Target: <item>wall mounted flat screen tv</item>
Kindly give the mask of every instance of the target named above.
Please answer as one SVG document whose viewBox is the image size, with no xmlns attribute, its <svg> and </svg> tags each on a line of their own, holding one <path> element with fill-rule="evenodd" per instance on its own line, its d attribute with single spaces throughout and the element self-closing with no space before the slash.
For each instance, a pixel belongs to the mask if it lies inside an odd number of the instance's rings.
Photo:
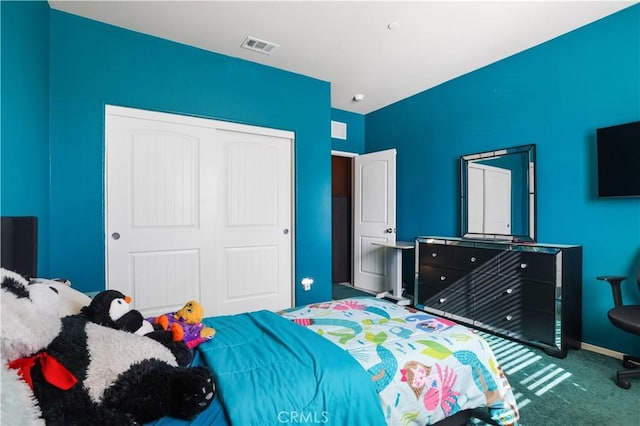
<svg viewBox="0 0 640 426">
<path fill-rule="evenodd" d="M 597 130 L 598 197 L 640 197 L 640 121 L 603 128 Z"/>
</svg>

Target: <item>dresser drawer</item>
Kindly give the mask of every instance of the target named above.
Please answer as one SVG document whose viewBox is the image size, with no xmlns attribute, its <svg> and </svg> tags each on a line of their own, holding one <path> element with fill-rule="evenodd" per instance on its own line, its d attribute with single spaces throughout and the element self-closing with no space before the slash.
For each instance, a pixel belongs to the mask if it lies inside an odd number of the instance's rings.
<svg viewBox="0 0 640 426">
<path fill-rule="evenodd" d="M 521 330 L 522 334 L 522 337 L 529 341 L 542 343 L 554 346 L 556 345 L 556 325 L 555 316 L 551 314 L 547 314 L 536 311 L 526 310 L 526 309 L 522 311 L 523 322 Z"/>
<path fill-rule="evenodd" d="M 522 297 L 520 285 L 503 285 L 494 287 L 491 291 L 476 291 L 475 296 L 475 318 L 486 326 L 501 321 L 506 318 L 516 316 L 521 309 L 521 303 Z"/>
<path fill-rule="evenodd" d="M 453 267 L 468 271 L 480 271 L 484 273 L 497 274 L 498 272 L 498 261 L 501 251 L 492 249 L 482 249 L 470 247 L 456 247 L 453 256 Z"/>
<path fill-rule="evenodd" d="M 486 305 L 477 305 L 474 314 L 474 325 L 487 330 L 509 336 L 513 336 L 521 333 L 522 320 L 522 312 L 520 308 L 516 306 L 502 306 L 494 304 L 492 308 Z"/>
<path fill-rule="evenodd" d="M 437 313 L 446 317 L 461 317 L 469 319 L 473 318 L 474 299 L 471 293 L 460 292 L 447 289 L 441 289 L 426 285 L 421 285 L 418 289 L 418 304 L 438 311 Z"/>
<path fill-rule="evenodd" d="M 453 261 L 453 247 L 439 244 L 431 244 L 419 243 L 419 260 L 420 264 L 440 266 L 450 266 Z"/>
<path fill-rule="evenodd" d="M 551 283 L 527 280 L 523 280 L 521 283 L 521 292 L 522 296 L 521 303 L 522 308 L 532 310 L 553 314 L 555 310 L 556 302 L 555 286 Z"/>
<path fill-rule="evenodd" d="M 552 283 L 528 280 L 522 280 L 517 277 L 498 276 L 493 280 L 486 279 L 484 280 L 478 279 L 474 280 L 475 285 L 474 288 L 478 300 L 482 300 L 482 305 L 487 305 L 487 309 L 491 309 L 491 305 L 503 306 L 515 309 L 526 308 L 550 313 L 554 312 L 556 300 L 555 287 Z"/>
<path fill-rule="evenodd" d="M 488 315 L 481 317 L 476 316 L 475 326 L 508 336 L 514 338 L 534 343 L 537 342 L 555 346 L 555 316 L 549 313 L 545 313 L 524 309 L 517 310 L 504 307 Z"/>
<path fill-rule="evenodd" d="M 556 255 L 547 253 L 519 252 L 516 251 L 512 252 L 505 252 L 500 256 L 499 265 L 500 274 L 505 275 L 514 275 L 527 279 L 551 282 L 555 282 L 556 276 Z"/>
<path fill-rule="evenodd" d="M 471 278 L 466 272 L 454 269 L 436 267 L 428 265 L 420 265 L 419 274 L 419 285 L 428 285 L 438 290 L 442 290 L 448 288 L 451 290 L 466 292 L 473 292 L 473 287 Z"/>
</svg>

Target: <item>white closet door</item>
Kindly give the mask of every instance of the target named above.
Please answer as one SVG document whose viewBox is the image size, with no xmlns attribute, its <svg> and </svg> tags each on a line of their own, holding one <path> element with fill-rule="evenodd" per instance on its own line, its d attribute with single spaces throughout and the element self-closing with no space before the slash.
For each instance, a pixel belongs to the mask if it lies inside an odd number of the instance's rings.
<svg viewBox="0 0 640 426">
<path fill-rule="evenodd" d="M 291 161 L 291 147 L 289 141 L 282 138 L 256 134 L 237 130 L 217 130 L 219 150 L 216 167 L 218 187 L 216 191 L 218 203 L 216 215 L 222 219 L 215 237 L 221 242 L 216 245 L 215 280 L 217 293 L 210 296 L 218 302 L 218 311 L 222 313 L 233 313 L 261 309 L 278 310 L 292 306 L 291 279 L 292 262 L 291 207 L 291 174 L 288 165 Z M 213 287 L 205 287 L 204 294 L 208 294 Z"/>
<path fill-rule="evenodd" d="M 469 163 L 468 169 L 467 186 L 468 190 L 467 192 L 468 196 L 467 209 L 468 226 L 467 233 L 484 233 L 484 212 L 485 208 L 484 203 L 484 169 L 478 165 L 473 163 Z"/>
<path fill-rule="evenodd" d="M 511 170 L 475 163 L 469 163 L 467 186 L 469 194 L 467 215 L 468 219 L 468 233 L 481 233 L 507 235 L 511 234 Z"/>
<path fill-rule="evenodd" d="M 507 169 L 491 167 L 485 170 L 485 233 L 507 235 L 511 234 L 511 171 Z"/>
<path fill-rule="evenodd" d="M 292 219 L 291 163 L 292 133 L 196 118 L 108 106 L 106 118 L 106 200 L 107 288 L 119 290 L 134 297 L 134 306 L 148 316 L 175 310 L 191 299 L 200 300 L 207 315 L 229 314 L 258 309 L 280 309 L 292 306 Z"/>
</svg>

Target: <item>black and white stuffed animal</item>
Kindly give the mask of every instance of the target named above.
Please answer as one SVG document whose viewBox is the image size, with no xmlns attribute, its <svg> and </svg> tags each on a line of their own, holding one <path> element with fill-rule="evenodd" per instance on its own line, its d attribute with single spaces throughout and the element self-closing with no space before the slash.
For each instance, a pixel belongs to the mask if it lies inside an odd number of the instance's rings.
<svg viewBox="0 0 640 426">
<path fill-rule="evenodd" d="M 58 335 L 60 327 L 56 298 L 53 291 L 49 291 L 48 287 L 33 287 L 31 292 L 27 291 L 28 280 L 16 273 L 2 268 L 0 272 L 0 281 L 2 288 L 0 295 L 0 356 L 1 365 L 0 369 L 0 425 L 44 425 L 40 410 L 31 389 L 15 369 L 9 368 L 8 363 L 13 360 L 24 357 L 38 351 L 45 346 Z M 25 312 L 20 312 L 16 316 L 11 305 L 15 298 L 29 298 L 32 308 Z M 38 325 L 39 333 L 28 327 L 34 323 Z M 44 327 L 48 323 L 53 326 Z"/>
<path fill-rule="evenodd" d="M 107 327 L 130 332 L 156 340 L 168 348 L 174 355 L 179 366 L 188 366 L 192 359 L 191 351 L 182 339 L 175 339 L 172 331 L 164 330 L 160 324 L 153 324 L 145 319 L 140 311 L 131 308 L 131 298 L 116 290 L 105 290 L 95 295 L 88 306 L 84 307 L 81 312 L 87 316 L 90 321 Z"/>
<path fill-rule="evenodd" d="M 97 293 L 88 306 L 81 311 L 86 314 L 92 322 L 112 328 L 128 331 L 142 336 L 157 330 L 150 322 L 145 320 L 143 316 L 139 311 L 130 308 L 131 298 L 116 290 L 107 290 Z"/>
<path fill-rule="evenodd" d="M 6 280 L 3 273 L 2 288 L 2 348 L 23 348 L 22 358 L 11 360 L 11 365 L 31 387 L 47 425 L 126 425 L 149 422 L 167 415 L 184 419 L 192 418 L 205 409 L 213 401 L 214 385 L 210 372 L 202 367 L 186 368 L 178 367 L 174 356 L 167 348 L 152 339 L 92 323 L 83 314 L 67 316 L 63 318 L 39 315 L 38 302 L 46 290 Z M 54 299 L 56 293 L 50 289 L 46 299 Z"/>
</svg>

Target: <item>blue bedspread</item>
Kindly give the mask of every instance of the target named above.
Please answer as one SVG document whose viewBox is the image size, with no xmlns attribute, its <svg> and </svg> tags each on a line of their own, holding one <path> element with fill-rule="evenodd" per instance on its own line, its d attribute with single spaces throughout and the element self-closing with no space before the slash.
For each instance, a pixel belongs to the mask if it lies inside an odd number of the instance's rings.
<svg viewBox="0 0 640 426">
<path fill-rule="evenodd" d="M 331 342 L 313 332 L 269 311 L 261 311 L 251 313 L 221 317 L 206 318 L 203 322 L 217 331 L 214 339 L 197 347 L 216 378 L 218 395 L 232 424 L 244 426 L 257 425 L 298 424 L 383 425 L 385 421 L 378 396 L 369 376 L 359 363 L 346 352 Z"/>
</svg>

